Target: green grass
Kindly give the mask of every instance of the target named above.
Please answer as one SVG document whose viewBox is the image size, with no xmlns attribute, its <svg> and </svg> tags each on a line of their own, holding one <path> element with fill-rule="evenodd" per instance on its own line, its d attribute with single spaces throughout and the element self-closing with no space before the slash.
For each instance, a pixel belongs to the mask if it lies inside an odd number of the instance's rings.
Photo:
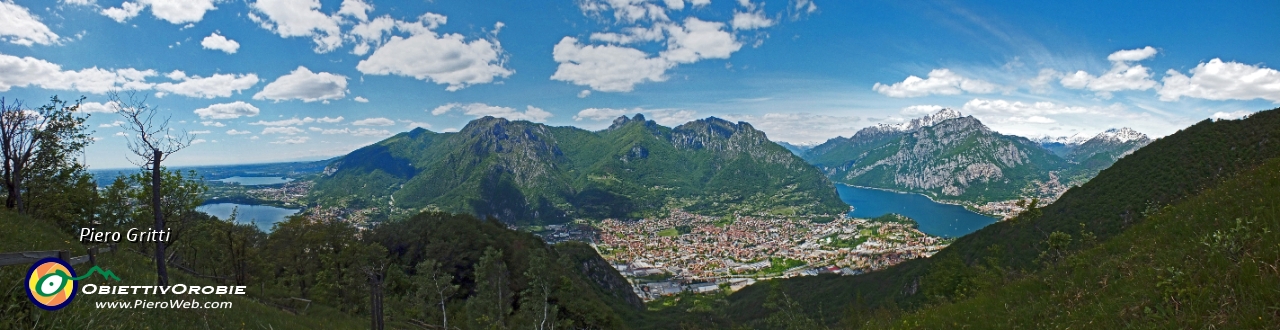
<svg viewBox="0 0 1280 330">
<path fill-rule="evenodd" d="M 303 313 L 297 315 L 257 302 L 252 289 L 247 296 L 198 296 L 182 295 L 154 296 L 134 295 L 126 296 L 78 294 L 69 306 L 57 311 L 46 311 L 35 307 L 28 300 L 23 286 L 28 265 L 14 265 L 0 268 L 0 323 L 0 328 L 71 329 L 97 328 L 104 329 L 200 329 L 214 328 L 235 329 L 353 329 L 368 328 L 368 319 L 349 316 L 324 306 L 313 304 Z M 74 256 L 85 255 L 85 249 L 72 235 L 61 231 L 50 223 L 16 215 L 7 211 L 0 211 L 0 252 L 10 252 L 40 250 L 68 250 Z M 132 251 L 125 250 L 98 256 L 98 266 L 115 272 L 122 282 L 108 281 L 96 276 L 80 282 L 82 284 L 117 285 L 155 285 L 154 267 L 150 260 Z M 188 301 L 228 301 L 234 303 L 231 309 L 97 309 L 95 302 L 132 300 L 164 301 L 176 299 Z M 217 283 L 194 278 L 170 268 L 170 284 L 213 285 Z M 83 264 L 75 266 L 78 273 L 86 272 L 90 266 Z"/>
<path fill-rule="evenodd" d="M 871 322 L 871 328 L 1053 328 L 1250 329 L 1275 328 L 1280 322 L 1280 221 L 1280 159 L 1274 159 L 1265 165 L 1181 202 L 1161 209 L 1127 231 L 1102 244 L 1081 251 L 1043 270 L 1011 280 L 996 279 L 989 288 L 980 289 L 968 299 L 939 304 L 904 315 L 900 319 Z M 1082 235 L 1070 233 L 1076 241 Z"/>
<path fill-rule="evenodd" d="M 660 237 L 673 237 L 679 235 L 679 231 L 675 228 L 668 228 L 659 231 L 655 234 Z"/>
</svg>

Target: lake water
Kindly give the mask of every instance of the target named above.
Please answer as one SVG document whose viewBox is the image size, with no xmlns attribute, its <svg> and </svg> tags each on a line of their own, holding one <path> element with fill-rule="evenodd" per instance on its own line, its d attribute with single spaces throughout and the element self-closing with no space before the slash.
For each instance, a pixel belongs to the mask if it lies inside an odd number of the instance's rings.
<svg viewBox="0 0 1280 330">
<path fill-rule="evenodd" d="M 222 219 L 228 219 L 233 211 L 238 209 L 237 218 L 237 223 L 255 223 L 258 228 L 265 232 L 270 232 L 273 224 L 283 221 L 289 216 L 298 213 L 299 209 L 291 209 L 262 205 L 251 205 L 232 203 L 218 203 L 199 206 L 196 210 L 201 211 Z"/>
<path fill-rule="evenodd" d="M 292 181 L 292 179 L 280 177 L 247 177 L 236 176 L 213 181 L 218 181 L 228 183 L 235 183 L 244 186 L 263 185 L 267 185 L 285 183 Z"/>
<path fill-rule="evenodd" d="M 919 224 L 919 228 L 922 232 L 932 235 L 946 237 L 959 237 L 973 232 L 997 221 L 997 219 L 970 211 L 961 206 L 935 202 L 927 197 L 917 194 L 909 194 L 837 184 L 837 192 L 844 202 L 854 207 L 853 211 L 849 213 L 852 218 L 872 218 L 891 213 L 901 214 L 914 220 Z"/>
</svg>

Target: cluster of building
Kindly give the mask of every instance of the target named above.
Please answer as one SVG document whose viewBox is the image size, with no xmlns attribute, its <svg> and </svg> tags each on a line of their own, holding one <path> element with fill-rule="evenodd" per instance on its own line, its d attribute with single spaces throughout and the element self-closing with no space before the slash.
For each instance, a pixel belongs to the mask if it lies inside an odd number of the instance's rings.
<svg viewBox="0 0 1280 330">
<path fill-rule="evenodd" d="M 308 180 L 300 180 L 286 183 L 278 188 L 260 188 L 247 190 L 245 193 L 252 197 L 263 200 L 279 201 L 285 203 L 285 206 L 303 205 L 305 197 L 313 186 L 315 182 Z"/>
<path fill-rule="evenodd" d="M 676 211 L 666 218 L 631 221 L 605 220 L 597 223 L 593 244 L 601 255 L 632 281 L 640 297 L 651 297 L 683 291 L 718 290 L 698 287 L 699 283 L 716 283 L 716 288 L 733 286 L 758 279 L 814 275 L 829 273 L 852 275 L 887 267 L 910 259 L 930 256 L 947 245 L 949 241 L 922 233 L 909 223 L 875 222 L 863 219 L 840 218 L 832 222 L 818 223 L 782 218 L 764 218 L 752 216 L 736 216 L 731 220 Z M 683 228 L 678 233 L 672 228 Z"/>
</svg>

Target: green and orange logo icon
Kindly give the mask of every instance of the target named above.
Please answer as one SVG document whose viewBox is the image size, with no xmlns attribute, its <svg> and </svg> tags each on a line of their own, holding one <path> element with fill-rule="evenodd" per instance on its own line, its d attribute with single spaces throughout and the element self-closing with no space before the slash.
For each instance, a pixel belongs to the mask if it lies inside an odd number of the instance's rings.
<svg viewBox="0 0 1280 330">
<path fill-rule="evenodd" d="M 74 268 L 69 264 L 58 258 L 45 258 L 33 264 L 28 273 L 27 288 L 28 296 L 32 303 L 43 309 L 52 311 L 66 307 L 75 297 L 78 284 Z"/>
</svg>

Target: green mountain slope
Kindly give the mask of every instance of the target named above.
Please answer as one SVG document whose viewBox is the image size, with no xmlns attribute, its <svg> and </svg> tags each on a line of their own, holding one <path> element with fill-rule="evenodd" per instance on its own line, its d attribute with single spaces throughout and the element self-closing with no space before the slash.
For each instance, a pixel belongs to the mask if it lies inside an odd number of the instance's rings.
<svg viewBox="0 0 1280 330">
<path fill-rule="evenodd" d="M 672 207 L 703 214 L 762 213 L 782 215 L 834 215 L 847 209 L 836 194 L 833 184 L 817 171 L 747 123 L 733 123 L 712 117 L 669 128 L 637 116 L 618 118 L 610 128 L 597 132 L 489 117 L 474 120 L 457 133 L 436 133 L 420 129 L 400 134 L 358 150 L 333 162 L 311 192 L 311 200 L 324 205 L 345 205 L 358 208 L 391 206 L 412 211 L 427 208 L 489 216 L 516 223 L 554 223 L 576 218 L 632 218 L 662 214 Z"/>
<path fill-rule="evenodd" d="M 1275 327 L 1280 321 L 1276 303 L 1280 298 L 1280 248 L 1280 173 L 1280 159 L 1274 159 L 1265 165 L 1239 175 L 1198 195 L 1153 212 L 1141 222 L 1105 243 L 1079 252 L 1046 269 L 1009 282 L 994 278 L 990 287 L 974 286 L 969 298 L 921 309 L 896 319 L 883 319 L 868 323 L 875 328 L 1095 328 L 1183 328 L 1259 329 Z"/>
<path fill-rule="evenodd" d="M 1280 109 L 1255 113 L 1247 119 L 1230 121 L 1204 121 L 1156 141 L 1121 159 L 1084 185 L 1069 190 L 1055 203 L 1012 221 L 1000 222 L 963 237 L 931 258 L 911 260 L 885 270 L 854 277 L 821 276 L 790 279 L 775 282 L 806 311 L 828 311 L 811 315 L 829 324 L 844 321 L 854 323 L 873 316 L 879 310 L 913 309 L 936 299 L 924 292 L 933 292 L 947 299 L 965 295 L 963 283 L 988 263 L 994 263 L 1007 274 L 1036 270 L 1051 233 L 1060 232 L 1081 238 L 1081 233 L 1090 233 L 1099 242 L 1106 242 L 1165 206 L 1183 201 L 1240 173 L 1257 167 L 1265 161 L 1280 156 Z M 727 313 L 748 323 L 770 314 L 763 304 L 769 295 L 768 285 L 755 285 L 732 295 Z"/>
</svg>

